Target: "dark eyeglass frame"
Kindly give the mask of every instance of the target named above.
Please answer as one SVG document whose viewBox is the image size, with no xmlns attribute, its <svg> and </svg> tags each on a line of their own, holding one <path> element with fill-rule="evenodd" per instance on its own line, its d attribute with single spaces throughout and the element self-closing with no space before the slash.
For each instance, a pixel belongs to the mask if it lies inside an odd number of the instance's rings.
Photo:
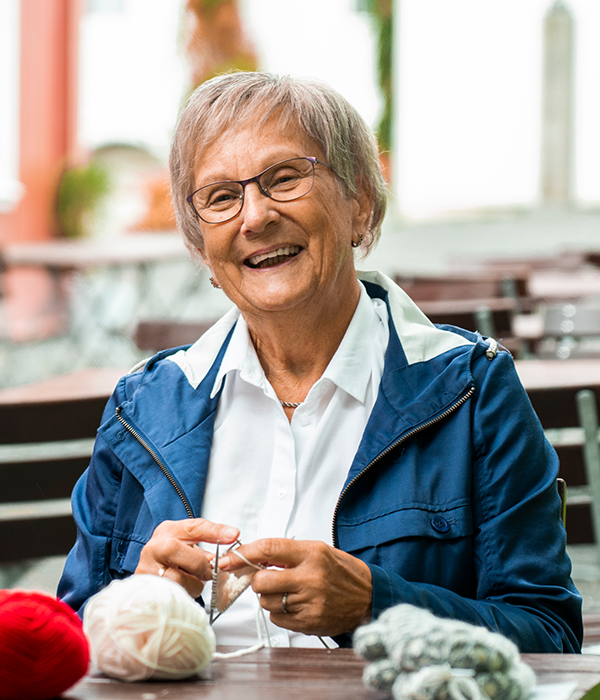
<svg viewBox="0 0 600 700">
<path fill-rule="evenodd" d="M 315 180 L 315 165 L 318 163 L 335 172 L 331 166 L 312 156 L 300 156 L 293 158 L 288 158 L 270 166 L 254 177 L 244 180 L 239 181 L 233 180 L 226 180 L 209 183 L 196 190 L 186 198 L 196 215 L 200 219 L 205 223 L 212 224 L 218 224 L 227 222 L 239 215 L 243 208 L 245 199 L 245 190 L 247 185 L 251 183 L 256 182 L 261 193 L 265 196 L 274 201 L 286 203 L 287 202 L 295 201 L 307 195 L 313 189 Z M 260 178 L 267 172 L 274 168 L 290 161 L 296 160 L 308 160 L 312 165 L 312 182 L 310 187 L 307 191 L 296 197 L 289 199 L 279 200 L 274 197 L 261 185 Z M 241 202 L 238 210 L 232 215 L 227 218 L 216 221 L 208 221 L 202 217 L 195 207 L 193 200 L 194 196 L 200 191 L 206 188 L 222 184 L 239 184 L 242 188 L 242 192 L 239 198 Z"/>
</svg>

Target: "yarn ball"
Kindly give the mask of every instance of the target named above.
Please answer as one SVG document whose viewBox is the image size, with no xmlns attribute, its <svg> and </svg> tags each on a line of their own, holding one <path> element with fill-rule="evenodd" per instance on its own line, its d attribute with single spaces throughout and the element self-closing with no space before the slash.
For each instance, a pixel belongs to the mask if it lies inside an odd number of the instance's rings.
<svg viewBox="0 0 600 700">
<path fill-rule="evenodd" d="M 47 700 L 59 695 L 77 682 L 87 671 L 89 660 L 89 646 L 79 618 L 69 606 L 56 598 L 43 592 L 14 589 L 10 590 L 0 590 L 0 700 Z"/>
<path fill-rule="evenodd" d="M 535 683 L 535 676 L 531 668 L 521 661 L 517 646 L 504 636 L 462 621 L 437 617 L 426 610 L 407 604 L 401 604 L 388 609 L 375 621 L 358 628 L 353 637 L 354 650 L 370 663 L 365 667 L 363 678 L 366 685 L 375 690 L 391 691 L 396 700 L 526 700 Z"/>
<path fill-rule="evenodd" d="M 122 580 L 115 580 L 89 600 L 85 608 L 83 626 L 90 641 L 93 664 L 107 676 L 130 682 L 151 679 L 180 679 L 189 677 L 207 668 L 212 659 L 216 644 L 214 634 L 205 611 L 180 585 L 168 579 L 148 574 L 137 574 Z"/>
</svg>

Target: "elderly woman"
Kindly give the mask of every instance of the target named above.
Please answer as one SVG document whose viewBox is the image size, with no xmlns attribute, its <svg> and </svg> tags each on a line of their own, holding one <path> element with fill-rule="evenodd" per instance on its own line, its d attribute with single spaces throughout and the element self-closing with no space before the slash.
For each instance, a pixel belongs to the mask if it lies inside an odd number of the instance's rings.
<svg viewBox="0 0 600 700">
<path fill-rule="evenodd" d="M 387 199 L 374 138 L 355 110 L 329 87 L 310 81 L 259 73 L 237 73 L 215 78 L 198 88 L 185 106 L 174 137 L 170 162 L 173 194 L 179 225 L 191 254 L 209 269 L 212 281 L 236 306 L 191 347 L 162 352 L 121 380 L 106 409 L 90 467 L 77 485 L 72 500 L 79 533 L 58 592 L 76 610 L 109 581 L 136 573 L 165 575 L 199 599 L 212 575 L 210 545 L 243 541 L 239 551 L 220 558 L 219 567 L 228 572 L 250 563 L 264 565 L 245 592 L 215 624 L 218 642 L 244 645 L 255 642 L 258 605 L 271 614 L 268 629 L 274 645 L 311 645 L 320 634 L 347 646 L 354 628 L 401 601 L 504 633 L 527 652 L 576 652 L 581 642 L 581 599 L 572 585 L 556 486 L 557 460 L 517 378 L 511 356 L 478 334 L 432 325 L 408 297 L 383 274 L 355 272 L 354 253 L 366 253 L 378 237 Z"/>
</svg>

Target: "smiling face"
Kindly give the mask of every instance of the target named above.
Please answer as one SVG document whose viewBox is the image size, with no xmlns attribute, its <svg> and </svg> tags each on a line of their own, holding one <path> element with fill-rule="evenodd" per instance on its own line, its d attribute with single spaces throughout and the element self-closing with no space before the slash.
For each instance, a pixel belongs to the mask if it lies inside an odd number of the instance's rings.
<svg viewBox="0 0 600 700">
<path fill-rule="evenodd" d="M 358 290 L 351 244 L 366 232 L 370 211 L 369 203 L 364 196 L 358 200 L 344 196 L 333 170 L 316 163 L 314 187 L 306 196 L 291 202 L 275 202 L 261 193 L 256 183 L 247 184 L 243 209 L 233 220 L 217 224 L 202 223 L 205 245 L 200 252 L 214 279 L 249 321 L 254 317 L 264 317 L 265 312 L 293 311 L 305 314 L 325 312 L 348 303 L 357 304 Z M 200 154 L 200 165 L 196 173 L 195 188 L 221 180 L 243 180 L 253 177 L 275 163 L 295 157 L 312 156 L 325 161 L 320 148 L 297 128 L 281 128 L 274 118 L 261 127 L 251 126 L 226 132 Z"/>
</svg>

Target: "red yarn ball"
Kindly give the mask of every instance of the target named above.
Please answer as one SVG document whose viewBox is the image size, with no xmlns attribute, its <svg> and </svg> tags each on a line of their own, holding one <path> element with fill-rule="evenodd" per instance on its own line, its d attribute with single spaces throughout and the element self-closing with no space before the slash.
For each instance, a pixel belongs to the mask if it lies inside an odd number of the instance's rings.
<svg viewBox="0 0 600 700">
<path fill-rule="evenodd" d="M 86 673 L 89 661 L 89 645 L 79 618 L 70 607 L 56 598 L 41 592 L 21 590 L 0 590 L 0 700 L 46 700 L 56 697 L 73 685 Z"/>
</svg>

